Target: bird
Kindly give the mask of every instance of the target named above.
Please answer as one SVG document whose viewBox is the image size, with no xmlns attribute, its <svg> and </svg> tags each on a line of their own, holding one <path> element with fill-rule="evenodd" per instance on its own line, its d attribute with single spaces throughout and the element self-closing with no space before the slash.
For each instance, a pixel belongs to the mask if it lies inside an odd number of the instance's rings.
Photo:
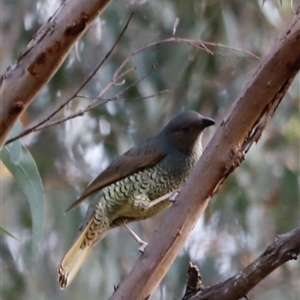
<svg viewBox="0 0 300 300">
<path fill-rule="evenodd" d="M 157 135 L 138 144 L 123 154 L 88 185 L 81 195 L 66 211 L 70 211 L 91 195 L 96 194 L 88 208 L 84 220 L 80 226 L 78 235 L 73 244 L 62 259 L 58 271 L 58 282 L 61 289 L 67 287 L 72 281 L 96 243 L 100 241 L 110 229 L 123 225 L 132 236 L 136 235 L 125 225 L 130 222 L 142 220 L 153 216 L 170 206 L 173 197 L 183 186 L 203 151 L 201 140 L 203 129 L 215 124 L 215 120 L 203 116 L 195 111 L 187 111 L 179 114 L 170 121 Z M 137 237 L 137 241 L 141 244 L 145 243 Z"/>
</svg>

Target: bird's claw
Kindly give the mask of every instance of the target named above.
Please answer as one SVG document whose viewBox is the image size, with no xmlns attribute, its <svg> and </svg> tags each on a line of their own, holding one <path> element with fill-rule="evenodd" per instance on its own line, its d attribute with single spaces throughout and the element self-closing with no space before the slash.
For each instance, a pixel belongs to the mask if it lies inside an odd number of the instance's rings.
<svg viewBox="0 0 300 300">
<path fill-rule="evenodd" d="M 141 242 L 139 249 L 138 247 L 138 251 L 141 253 L 144 253 L 145 251 L 146 246 L 147 248 L 148 243 L 147 243 L 143 241 L 142 240 L 142 244 Z"/>
<path fill-rule="evenodd" d="M 180 190 L 176 190 L 174 191 L 173 192 L 173 193 L 169 199 L 170 202 L 175 202 L 177 197 L 178 197 L 178 196 L 180 192 Z"/>
</svg>

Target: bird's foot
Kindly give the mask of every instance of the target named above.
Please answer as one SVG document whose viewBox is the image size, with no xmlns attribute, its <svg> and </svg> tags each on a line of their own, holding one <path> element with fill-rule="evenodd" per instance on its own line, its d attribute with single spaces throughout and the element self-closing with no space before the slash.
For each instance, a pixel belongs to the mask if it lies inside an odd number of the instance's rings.
<svg viewBox="0 0 300 300">
<path fill-rule="evenodd" d="M 172 192 L 173 194 L 169 199 L 169 201 L 174 203 L 176 200 L 180 192 L 180 190 L 176 190 Z"/>
<path fill-rule="evenodd" d="M 146 246 L 147 248 L 148 243 L 147 243 L 143 241 L 142 240 L 142 244 L 140 244 L 140 247 L 138 249 L 139 252 L 144 253 L 145 251 Z"/>
<path fill-rule="evenodd" d="M 150 203 L 148 207 L 149 208 L 154 206 L 161 202 L 165 201 L 166 200 L 170 201 L 171 202 L 175 202 L 176 199 L 179 193 L 179 190 L 175 190 L 175 191 L 170 192 L 150 202 Z"/>
</svg>

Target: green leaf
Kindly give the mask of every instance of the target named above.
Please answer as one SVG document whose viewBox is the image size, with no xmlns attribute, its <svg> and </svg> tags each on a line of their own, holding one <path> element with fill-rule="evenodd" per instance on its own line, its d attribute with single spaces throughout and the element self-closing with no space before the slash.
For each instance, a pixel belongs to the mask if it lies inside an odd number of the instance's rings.
<svg viewBox="0 0 300 300">
<path fill-rule="evenodd" d="M 3 227 L 1 225 L 0 228 L 0 232 L 2 232 L 7 235 L 8 235 L 14 239 L 20 242 L 20 241 L 7 230 Z"/>
<path fill-rule="evenodd" d="M 43 224 L 44 218 L 44 193 L 41 179 L 36 165 L 34 160 L 29 152 L 25 147 L 21 145 L 21 152 L 18 158 L 17 155 L 17 147 L 13 148 L 15 150 L 11 151 L 12 148 L 7 146 L 3 148 L 1 154 L 1 158 L 4 164 L 11 173 L 23 191 L 29 203 L 31 211 L 32 221 L 32 253 L 33 257 L 37 257 L 38 253 L 39 245 L 39 241 L 42 235 Z M 18 141 L 13 143 L 20 143 Z"/>
<path fill-rule="evenodd" d="M 21 144 L 19 140 L 16 141 L 11 143 L 6 146 L 9 151 L 10 155 L 10 160 L 15 163 L 16 163 L 19 161 L 21 154 Z M 15 137 L 16 136 L 20 133 L 22 129 L 22 125 L 20 121 L 17 121 L 11 131 L 8 137 L 9 138 Z"/>
</svg>

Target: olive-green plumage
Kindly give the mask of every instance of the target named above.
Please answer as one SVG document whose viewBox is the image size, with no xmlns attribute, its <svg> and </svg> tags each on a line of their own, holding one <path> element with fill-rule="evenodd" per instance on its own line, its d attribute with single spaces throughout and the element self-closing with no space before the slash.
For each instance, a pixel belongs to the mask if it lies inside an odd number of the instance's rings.
<svg viewBox="0 0 300 300">
<path fill-rule="evenodd" d="M 202 153 L 201 140 L 202 131 L 207 127 L 216 123 L 211 119 L 205 118 L 196 112 L 190 111 L 180 114 L 168 123 L 166 127 L 156 136 L 141 143 L 125 153 L 90 183 L 82 195 L 68 210 L 74 207 L 91 194 L 98 192 L 88 209 L 85 219 L 80 227 L 78 236 L 73 245 L 63 258 L 58 271 L 58 278 L 61 288 L 66 287 L 72 280 L 97 241 L 101 239 L 108 230 L 125 223 L 141 220 L 155 215 L 170 205 L 170 201 L 165 200 L 149 208 L 149 204 L 154 200 L 170 192 L 181 188 Z"/>
</svg>

